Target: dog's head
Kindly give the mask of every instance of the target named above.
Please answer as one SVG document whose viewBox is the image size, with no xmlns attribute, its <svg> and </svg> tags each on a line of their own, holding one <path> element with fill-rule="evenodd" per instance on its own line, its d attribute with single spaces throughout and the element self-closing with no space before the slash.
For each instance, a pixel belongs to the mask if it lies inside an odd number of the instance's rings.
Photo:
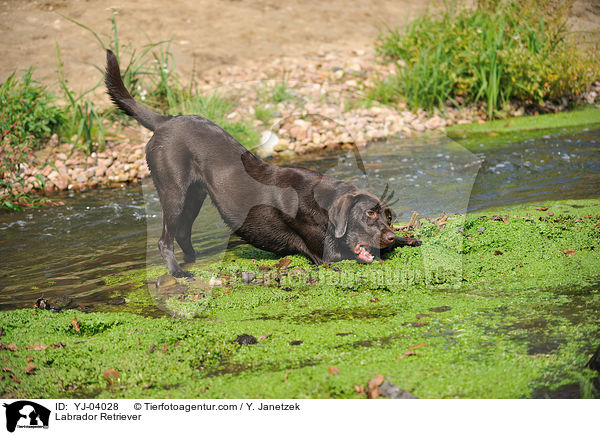
<svg viewBox="0 0 600 435">
<path fill-rule="evenodd" d="M 380 199 L 367 191 L 359 191 L 345 194 L 336 199 L 330 208 L 328 214 L 335 238 L 345 244 L 348 252 L 352 252 L 357 260 L 367 263 L 371 263 L 376 255 L 380 256 L 382 251 L 395 247 L 398 239 L 391 226 L 393 216 L 391 209 Z"/>
</svg>

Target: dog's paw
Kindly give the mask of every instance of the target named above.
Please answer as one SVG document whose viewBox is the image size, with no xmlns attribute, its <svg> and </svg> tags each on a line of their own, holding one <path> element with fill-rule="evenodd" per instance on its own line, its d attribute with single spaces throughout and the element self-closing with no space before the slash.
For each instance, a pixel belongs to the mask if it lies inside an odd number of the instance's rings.
<svg viewBox="0 0 600 435">
<path fill-rule="evenodd" d="M 176 271 L 172 273 L 173 277 L 178 278 L 189 278 L 193 277 L 193 274 L 191 272 L 180 270 L 181 271 Z"/>
</svg>

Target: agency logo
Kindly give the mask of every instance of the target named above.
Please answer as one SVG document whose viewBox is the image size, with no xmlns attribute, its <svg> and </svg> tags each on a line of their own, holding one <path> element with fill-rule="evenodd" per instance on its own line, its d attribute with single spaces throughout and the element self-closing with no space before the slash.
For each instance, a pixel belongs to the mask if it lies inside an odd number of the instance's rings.
<svg viewBox="0 0 600 435">
<path fill-rule="evenodd" d="M 6 409 L 6 427 L 9 432 L 14 432 L 16 428 L 25 428 L 29 429 L 42 428 L 48 428 L 51 411 L 43 406 L 31 401 L 20 400 L 9 404 L 2 404 Z"/>
</svg>

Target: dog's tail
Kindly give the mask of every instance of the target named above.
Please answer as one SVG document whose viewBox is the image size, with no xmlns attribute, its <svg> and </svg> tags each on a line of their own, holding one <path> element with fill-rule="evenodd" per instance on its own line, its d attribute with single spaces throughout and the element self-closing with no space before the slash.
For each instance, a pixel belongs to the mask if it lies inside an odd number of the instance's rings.
<svg viewBox="0 0 600 435">
<path fill-rule="evenodd" d="M 163 122 L 171 118 L 170 116 L 166 116 L 156 113 L 136 102 L 125 87 L 121 78 L 119 65 L 116 56 L 111 50 L 107 50 L 107 59 L 105 75 L 105 83 L 109 95 L 114 104 L 125 113 L 135 119 L 142 125 L 152 131 L 153 131 Z"/>
</svg>

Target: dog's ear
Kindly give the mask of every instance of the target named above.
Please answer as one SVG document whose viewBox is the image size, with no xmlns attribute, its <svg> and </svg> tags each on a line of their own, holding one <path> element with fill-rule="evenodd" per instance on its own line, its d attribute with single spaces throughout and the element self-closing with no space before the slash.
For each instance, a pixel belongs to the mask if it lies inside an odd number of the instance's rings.
<svg viewBox="0 0 600 435">
<path fill-rule="evenodd" d="M 346 232 L 350 210 L 356 201 L 356 195 L 352 194 L 346 194 L 335 200 L 328 211 L 329 221 L 333 224 L 335 231 L 334 233 L 336 238 L 341 238 Z"/>
</svg>

